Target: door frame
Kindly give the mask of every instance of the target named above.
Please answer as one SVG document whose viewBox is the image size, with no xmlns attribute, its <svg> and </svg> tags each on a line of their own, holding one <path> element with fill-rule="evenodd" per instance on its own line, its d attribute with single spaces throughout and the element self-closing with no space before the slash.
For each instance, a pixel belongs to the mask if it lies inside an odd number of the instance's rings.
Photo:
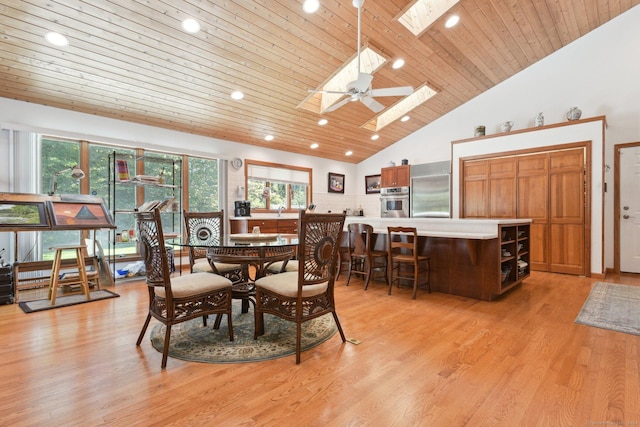
<svg viewBox="0 0 640 427">
<path fill-rule="evenodd" d="M 620 150 L 622 149 L 640 146 L 640 142 L 632 142 L 630 143 L 614 144 L 614 197 L 613 212 L 614 234 L 614 273 L 620 273 L 620 207 Z"/>
</svg>

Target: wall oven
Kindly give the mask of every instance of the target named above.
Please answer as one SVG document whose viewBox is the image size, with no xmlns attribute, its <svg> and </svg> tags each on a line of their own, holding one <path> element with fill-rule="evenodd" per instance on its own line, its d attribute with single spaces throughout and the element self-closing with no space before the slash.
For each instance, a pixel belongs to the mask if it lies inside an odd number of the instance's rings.
<svg viewBox="0 0 640 427">
<path fill-rule="evenodd" d="M 390 188 L 381 188 L 380 196 L 381 206 L 381 218 L 404 218 L 409 217 L 410 209 L 409 197 L 410 197 L 409 187 L 394 187 Z"/>
</svg>

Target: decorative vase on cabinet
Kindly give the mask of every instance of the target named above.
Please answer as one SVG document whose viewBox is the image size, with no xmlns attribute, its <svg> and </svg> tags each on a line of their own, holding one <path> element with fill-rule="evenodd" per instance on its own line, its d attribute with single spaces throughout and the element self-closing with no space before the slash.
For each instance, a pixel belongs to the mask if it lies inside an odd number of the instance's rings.
<svg viewBox="0 0 640 427">
<path fill-rule="evenodd" d="M 534 123 L 536 127 L 543 126 L 544 124 L 544 117 L 542 112 L 540 112 L 535 116 Z"/>
<path fill-rule="evenodd" d="M 571 121 L 580 119 L 582 111 L 577 107 L 574 107 L 570 108 L 566 115 L 567 119 Z"/>
</svg>

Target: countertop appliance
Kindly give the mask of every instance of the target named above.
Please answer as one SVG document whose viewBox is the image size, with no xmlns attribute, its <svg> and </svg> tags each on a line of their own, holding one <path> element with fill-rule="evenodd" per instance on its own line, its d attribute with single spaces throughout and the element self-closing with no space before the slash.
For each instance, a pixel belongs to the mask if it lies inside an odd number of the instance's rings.
<svg viewBox="0 0 640 427">
<path fill-rule="evenodd" d="M 381 188 L 380 194 L 381 208 L 381 218 L 404 218 L 409 217 L 410 209 L 410 202 L 409 204 L 410 194 L 409 187 L 393 187 L 389 188 Z"/>
<path fill-rule="evenodd" d="M 411 166 L 411 206 L 410 213 L 411 217 L 433 217 L 448 218 L 451 216 L 450 211 L 450 162 L 446 161 L 415 165 Z"/>
<path fill-rule="evenodd" d="M 234 204 L 234 216 L 237 217 L 249 217 L 250 215 L 250 201 L 243 200 L 245 201 L 235 201 Z"/>
</svg>

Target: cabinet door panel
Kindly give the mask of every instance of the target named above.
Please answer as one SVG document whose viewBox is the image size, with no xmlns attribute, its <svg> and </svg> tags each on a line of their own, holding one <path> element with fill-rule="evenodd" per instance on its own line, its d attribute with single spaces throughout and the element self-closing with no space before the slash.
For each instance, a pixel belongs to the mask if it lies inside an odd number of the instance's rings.
<svg viewBox="0 0 640 427">
<path fill-rule="evenodd" d="M 584 226 L 577 224 L 552 224 L 550 234 L 553 238 L 550 242 L 551 249 L 550 254 L 551 272 L 563 273 L 580 275 L 584 274 L 584 253 L 585 248 L 584 233 Z"/>
<path fill-rule="evenodd" d="M 549 258 L 549 223 L 548 212 L 549 186 L 548 153 L 537 155 L 522 156 L 518 160 L 518 185 L 517 218 L 532 218 L 531 231 L 531 269 L 539 271 L 550 271 Z"/>
<path fill-rule="evenodd" d="M 490 178 L 490 218 L 516 218 L 516 199 L 515 178 Z"/>
<path fill-rule="evenodd" d="M 464 208 L 463 217 L 468 218 L 488 218 L 488 184 L 487 180 L 476 180 L 474 181 L 465 181 L 464 186 Z"/>
</svg>

